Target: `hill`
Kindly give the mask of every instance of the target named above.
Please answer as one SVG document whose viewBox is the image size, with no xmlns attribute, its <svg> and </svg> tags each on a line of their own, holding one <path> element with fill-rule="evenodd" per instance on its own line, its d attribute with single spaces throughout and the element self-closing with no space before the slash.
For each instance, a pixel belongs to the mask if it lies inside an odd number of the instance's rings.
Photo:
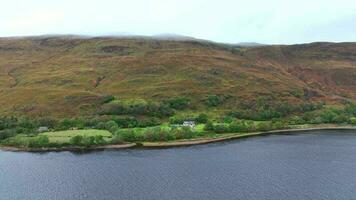
<svg viewBox="0 0 356 200">
<path fill-rule="evenodd" d="M 287 102 L 293 104 L 324 101 L 328 104 L 337 105 L 356 100 L 356 43 L 318 43 L 295 45 L 283 45 L 244 47 L 197 40 L 168 40 L 143 37 L 132 38 L 128 37 L 116 38 L 104 37 L 84 38 L 73 36 L 48 36 L 50 37 L 0 38 L 0 115 L 14 115 L 68 117 L 97 114 L 110 97 L 123 102 L 163 102 L 173 98 L 184 97 L 190 100 L 188 112 L 205 112 L 222 113 L 248 104 L 252 106 L 262 98 L 273 103 Z M 219 103 L 212 108 L 205 104 L 210 97 L 216 98 Z"/>
</svg>

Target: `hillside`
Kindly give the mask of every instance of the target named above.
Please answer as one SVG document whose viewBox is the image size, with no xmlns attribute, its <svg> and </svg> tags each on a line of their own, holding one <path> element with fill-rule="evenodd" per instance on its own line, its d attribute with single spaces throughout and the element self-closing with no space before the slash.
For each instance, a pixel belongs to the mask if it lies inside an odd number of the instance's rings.
<svg viewBox="0 0 356 200">
<path fill-rule="evenodd" d="M 120 100 L 136 101 L 140 100 L 158 102 L 177 97 L 185 97 L 191 100 L 189 110 L 195 111 L 224 112 L 247 103 L 252 104 L 261 97 L 293 103 L 325 101 L 329 104 L 339 104 L 356 100 L 356 43 L 318 43 L 284 46 L 239 47 L 202 41 L 187 40 L 182 41 L 157 40 L 150 38 L 139 37 L 133 38 L 99 38 L 61 37 L 34 37 L 30 38 L 0 38 L 0 115 L 17 115 L 67 117 L 96 114 L 109 94 Z M 222 104 L 212 109 L 205 106 L 204 102 L 209 95 L 216 95 L 225 99 Z"/>
</svg>

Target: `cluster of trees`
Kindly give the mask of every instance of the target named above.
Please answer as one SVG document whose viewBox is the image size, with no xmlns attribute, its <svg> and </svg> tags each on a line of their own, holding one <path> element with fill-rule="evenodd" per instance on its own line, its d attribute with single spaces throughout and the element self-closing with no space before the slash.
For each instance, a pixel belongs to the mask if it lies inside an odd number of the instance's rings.
<svg viewBox="0 0 356 200">
<path fill-rule="evenodd" d="M 356 125 L 356 104 L 348 104 L 345 108 L 341 109 L 333 108 L 322 108 L 322 104 L 301 104 L 303 105 L 292 106 L 292 109 L 289 109 L 288 112 L 281 112 L 287 110 L 286 106 L 282 106 L 276 109 L 279 109 L 278 113 L 287 113 L 284 115 L 288 115 L 293 112 L 297 110 L 305 113 L 299 116 L 297 115 L 290 116 L 286 118 L 281 118 L 281 116 L 270 118 L 264 118 L 266 115 L 263 114 L 257 117 L 247 117 L 243 114 L 248 111 L 241 112 L 237 113 L 237 112 L 232 113 L 224 118 L 224 123 L 217 123 L 215 124 L 211 122 L 206 123 L 205 130 L 212 131 L 217 133 L 240 132 L 268 131 L 270 130 L 286 128 L 290 125 L 313 124 L 331 123 L 344 124 L 352 124 Z M 247 120 L 236 120 L 235 116 L 236 117 L 242 119 L 249 119 Z M 251 120 L 263 120 L 261 121 L 255 122 Z M 272 120 L 270 121 L 264 121 L 265 120 Z M 249 116 L 252 114 L 249 112 Z"/>
<path fill-rule="evenodd" d="M 163 118 L 164 117 L 168 117 L 174 115 L 174 109 L 170 107 L 166 104 L 160 103 L 142 103 L 127 105 L 119 103 L 115 103 L 111 104 L 106 104 L 100 109 L 98 113 L 101 115 L 136 115 L 134 116 L 141 115 L 155 117 Z"/>
<path fill-rule="evenodd" d="M 103 121 L 101 121 L 95 124 L 94 128 L 98 129 L 107 130 L 113 133 L 115 133 L 116 130 L 114 129 L 119 128 L 125 128 L 144 127 L 149 127 L 156 126 L 160 124 L 161 124 L 160 120 L 156 118 L 138 119 L 134 117 L 114 117 L 109 120 Z"/>
<path fill-rule="evenodd" d="M 204 104 L 209 107 L 215 107 L 220 105 L 226 101 L 228 99 L 232 97 L 229 95 L 210 95 L 204 100 Z"/>
<path fill-rule="evenodd" d="M 25 133 L 28 134 L 32 134 L 36 132 L 36 128 L 41 125 L 43 120 L 42 119 L 34 120 L 24 117 L 19 118 L 13 117 L 0 117 L 0 140 L 2 140 L 16 135 Z"/>
<path fill-rule="evenodd" d="M 107 143 L 101 135 L 95 136 L 84 137 L 80 135 L 79 135 L 72 137 L 70 140 L 70 145 L 77 146 L 82 146 L 87 147 L 101 145 L 107 144 Z"/>
<path fill-rule="evenodd" d="M 303 115 L 301 117 L 295 116 L 290 119 L 292 123 L 299 124 L 304 124 L 308 123 L 313 124 L 327 123 L 348 124 L 356 124 L 355 122 L 356 112 L 356 104 L 349 104 L 343 109 L 332 108 L 328 108 L 315 112 L 307 112 Z"/>
<path fill-rule="evenodd" d="M 286 102 L 274 105 L 270 105 L 263 101 L 261 101 L 252 110 L 251 108 L 245 109 L 240 109 L 229 112 L 228 115 L 239 119 L 244 119 L 262 121 L 271 120 L 277 118 L 281 118 L 286 117 L 292 114 L 303 113 L 317 110 L 322 109 L 324 104 L 323 102 L 317 103 L 305 103 L 294 105 Z"/>
<path fill-rule="evenodd" d="M 54 143 L 50 143 L 48 136 L 44 135 L 35 135 L 29 136 L 21 135 L 17 135 L 17 136 L 9 138 L 6 139 L 2 141 L 2 143 L 7 145 L 8 146 L 13 146 L 27 148 L 37 148 L 52 147 L 75 146 L 79 146 L 88 147 L 102 145 L 107 144 L 107 141 L 102 137 L 104 136 L 97 135 L 99 136 L 94 136 L 84 137 L 80 135 L 75 136 L 70 139 L 69 143 L 64 143 L 60 144 Z"/>
<path fill-rule="evenodd" d="M 38 134 L 38 128 L 42 126 L 47 127 L 51 130 L 57 131 L 64 130 L 68 130 L 75 127 L 79 129 L 92 128 L 109 130 L 110 132 L 115 133 L 116 129 L 115 127 L 120 128 L 147 127 L 156 126 L 162 123 L 158 118 L 152 117 L 141 118 L 141 119 L 134 117 L 121 117 L 115 116 L 113 117 L 104 117 L 82 118 L 65 118 L 60 120 L 49 118 L 42 118 L 32 119 L 25 117 L 0 117 L 0 140 L 2 140 L 15 136 L 19 134 L 34 135 Z M 108 126 L 114 123 L 114 126 Z"/>
<path fill-rule="evenodd" d="M 184 97 L 179 97 L 177 98 L 172 98 L 168 100 L 164 101 L 164 104 L 168 105 L 171 108 L 180 110 L 188 108 L 191 102 L 192 101 L 188 98 Z"/>
<path fill-rule="evenodd" d="M 352 103 L 348 104 L 345 108 L 345 112 L 349 115 L 355 117 L 356 117 L 356 103 Z"/>
<path fill-rule="evenodd" d="M 152 127 L 161 124 L 162 116 L 168 117 L 172 115 L 176 109 L 184 109 L 189 107 L 191 101 L 187 98 L 172 98 L 160 104 L 152 103 L 148 103 L 129 105 L 113 104 L 111 105 L 119 106 L 107 113 L 124 114 L 147 115 L 137 117 L 115 116 L 99 116 L 88 118 L 81 118 L 63 119 L 59 120 L 50 118 L 42 118 L 32 119 L 25 117 L 0 117 L 0 141 L 21 134 L 31 135 L 28 140 L 7 140 L 7 142 L 14 143 L 18 142 L 17 146 L 30 147 L 37 147 L 52 146 L 44 136 L 38 134 L 38 127 L 43 126 L 47 127 L 52 130 L 67 130 L 75 127 L 79 129 L 92 128 L 107 130 L 114 134 L 114 141 L 160 141 L 187 138 L 191 138 L 200 133 L 184 128 L 180 127 L 168 129 L 160 128 L 147 128 L 146 131 L 124 130 L 121 128 L 148 127 Z M 356 124 L 356 104 L 352 103 L 347 104 L 344 108 L 339 108 L 325 107 L 323 102 L 317 103 L 305 103 L 296 105 L 285 103 L 277 103 L 271 104 L 269 100 L 259 98 L 255 104 L 247 109 L 242 109 L 229 112 L 224 119 L 224 123 L 215 123 L 208 122 L 209 117 L 205 114 L 193 115 L 182 115 L 174 116 L 169 118 L 171 124 L 180 124 L 186 121 L 191 120 L 200 123 L 206 123 L 206 130 L 218 133 L 239 132 L 264 131 L 283 128 L 288 125 L 307 124 L 334 123 L 340 123 Z M 72 139 L 69 145 L 76 145 L 85 146 L 98 145 L 104 142 L 103 138 L 83 138 L 77 137 Z M 207 98 L 208 106 L 217 106 L 228 98 L 223 96 L 212 95 Z M 114 98 L 109 96 L 105 98 L 105 102 L 111 102 Z M 252 121 L 262 121 L 257 123 Z"/>
<path fill-rule="evenodd" d="M 211 131 L 217 133 L 232 133 L 249 132 L 264 131 L 268 131 L 277 129 L 281 129 L 286 127 L 286 124 L 280 121 L 269 121 L 259 122 L 257 123 L 250 120 L 235 120 L 230 123 L 219 123 L 215 124 L 211 122 L 208 122 L 205 127 L 206 132 L 207 131 Z"/>
<path fill-rule="evenodd" d="M 171 128 L 163 127 L 156 127 L 152 128 L 149 128 L 144 130 L 126 129 L 120 129 L 116 132 L 114 140 L 118 140 L 128 142 L 137 142 L 148 141 L 152 142 L 157 141 L 165 141 L 181 139 L 189 139 L 198 136 L 203 133 L 196 132 L 191 129 L 187 127 L 169 127 Z"/>
<path fill-rule="evenodd" d="M 23 147 L 26 148 L 38 148 L 47 147 L 51 146 L 51 145 L 47 136 L 43 135 L 28 137 L 24 137 L 20 135 L 18 135 L 18 136 L 10 138 L 7 138 L 1 142 L 9 146 Z"/>
<path fill-rule="evenodd" d="M 136 103 L 123 103 L 119 102 L 108 104 L 104 104 L 101 108 L 98 113 L 101 115 L 133 115 L 135 116 L 140 115 L 163 118 L 171 116 L 175 114 L 175 110 L 180 110 L 188 108 L 191 102 L 190 98 L 182 97 L 178 97 L 176 98 L 172 98 L 164 101 L 160 103 L 148 102 L 149 103 L 144 102 Z M 107 103 L 113 100 L 115 97 L 107 96 Z"/>
</svg>

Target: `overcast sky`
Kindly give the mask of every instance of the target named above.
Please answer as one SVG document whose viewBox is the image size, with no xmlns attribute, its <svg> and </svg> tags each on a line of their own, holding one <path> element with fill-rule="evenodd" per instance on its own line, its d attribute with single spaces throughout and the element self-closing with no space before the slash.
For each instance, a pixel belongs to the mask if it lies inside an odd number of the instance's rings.
<svg viewBox="0 0 356 200">
<path fill-rule="evenodd" d="M 240 42 L 255 42 L 272 44 L 281 43 L 287 44 L 320 41 L 356 41 L 356 0 L 0 0 L 0 36 L 21 36 L 28 35 L 61 34 L 99 35 L 118 34 L 153 35 L 165 33 L 172 33 L 221 42 L 235 43 Z"/>
</svg>

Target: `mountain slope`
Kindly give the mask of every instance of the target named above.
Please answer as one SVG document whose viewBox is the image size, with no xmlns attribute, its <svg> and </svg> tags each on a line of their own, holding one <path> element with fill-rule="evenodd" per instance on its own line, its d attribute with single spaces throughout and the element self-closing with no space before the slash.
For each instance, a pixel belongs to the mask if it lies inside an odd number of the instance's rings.
<svg viewBox="0 0 356 200">
<path fill-rule="evenodd" d="M 105 95 L 113 95 L 120 99 L 142 99 L 154 101 L 161 101 L 174 97 L 184 96 L 192 99 L 192 110 L 206 110 L 202 102 L 210 95 L 230 95 L 229 101 L 217 109 L 224 110 L 234 108 L 244 101 L 253 102 L 259 97 L 264 96 L 295 103 L 322 100 L 332 104 L 348 101 L 356 100 L 356 43 L 319 43 L 285 46 L 238 47 L 202 41 L 179 41 L 157 40 L 149 38 L 101 38 L 57 37 L 36 37 L 32 38 L 4 38 L 0 40 L 0 115 L 54 116 L 63 117 L 94 114 Z"/>
</svg>

